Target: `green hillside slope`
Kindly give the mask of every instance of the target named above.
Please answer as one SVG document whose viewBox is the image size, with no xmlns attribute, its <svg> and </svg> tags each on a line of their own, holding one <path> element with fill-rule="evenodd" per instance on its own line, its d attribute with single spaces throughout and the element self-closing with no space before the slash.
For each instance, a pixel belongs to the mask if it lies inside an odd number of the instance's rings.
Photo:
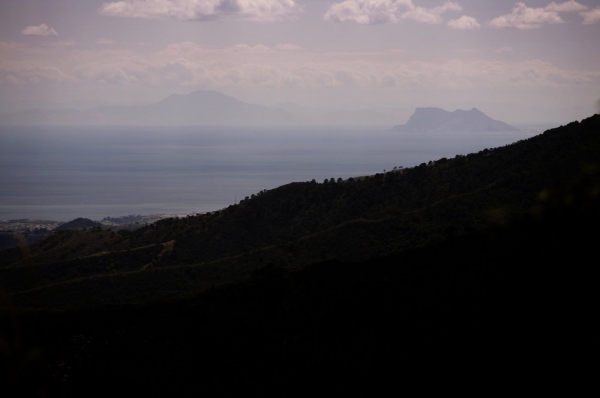
<svg viewBox="0 0 600 398">
<path fill-rule="evenodd" d="M 401 173 L 378 175 L 360 181 L 289 184 L 208 216 L 166 220 L 136 231 L 63 231 L 38 244 L 0 252 L 0 373 L 5 389 L 21 396 L 67 397 L 116 395 L 149 396 L 181 396 L 249 394 L 265 396 L 294 396 L 318 391 L 336 394 L 377 394 L 379 388 L 407 390 L 433 385 L 448 390 L 445 379 L 465 387 L 477 380 L 490 389 L 528 385 L 538 391 L 567 383 L 569 391 L 597 381 L 593 366 L 600 351 L 600 330 L 595 319 L 600 306 L 600 270 L 595 262 L 600 221 L 600 119 L 598 115 L 509 146 L 423 165 Z M 567 376 L 577 374 L 575 385 Z"/>
<path fill-rule="evenodd" d="M 112 232 L 94 228 L 84 231 L 63 231 L 39 244 L 1 252 L 0 281 L 12 302 L 19 307 L 69 308 L 101 304 L 138 303 L 198 292 L 210 287 L 245 279 L 254 271 L 270 264 L 286 267 L 298 267 L 317 262 L 336 259 L 347 261 L 368 260 L 411 248 L 438 243 L 450 237 L 463 235 L 491 225 L 501 225 L 534 213 L 552 193 L 583 177 L 596 178 L 600 157 L 600 116 L 596 115 L 511 145 L 451 159 L 441 159 L 410 169 L 379 174 L 360 180 L 294 183 L 260 193 L 226 209 L 206 215 L 181 219 L 166 219 L 139 230 Z"/>
<path fill-rule="evenodd" d="M 476 380 L 492 387 L 555 388 L 573 372 L 577 372 L 577 389 L 596 380 L 592 365 L 600 352 L 599 329 L 595 318 L 600 302 L 600 270 L 594 262 L 598 233 L 592 233 L 600 221 L 599 180 L 584 177 L 567 188 L 553 192 L 540 212 L 500 226 L 495 226 L 430 245 L 358 262 L 332 260 L 294 269 L 269 266 L 251 274 L 245 281 L 187 297 L 141 305 L 108 306 L 60 312 L 7 312 L 0 314 L 0 334 L 9 382 L 24 396 L 103 396 L 116 393 L 149 396 L 186 396 L 251 393 L 263 395 L 294 396 L 319 390 L 334 393 L 377 393 L 380 389 L 401 385 L 403 389 L 426 386 L 448 389 L 445 379 L 464 386 Z M 129 289 L 147 289 L 141 277 L 128 279 Z M 94 284 L 81 284 L 90 290 L 86 295 L 94 294 Z M 548 386 L 538 384 L 550 378 L 557 380 Z"/>
</svg>

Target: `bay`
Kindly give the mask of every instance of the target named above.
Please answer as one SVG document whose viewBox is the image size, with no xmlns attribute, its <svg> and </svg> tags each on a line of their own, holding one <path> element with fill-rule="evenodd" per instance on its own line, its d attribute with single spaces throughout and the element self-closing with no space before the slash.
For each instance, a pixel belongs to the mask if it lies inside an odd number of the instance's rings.
<svg viewBox="0 0 600 398">
<path fill-rule="evenodd" d="M 447 135 L 408 135 L 380 128 L 270 128 L 180 127 L 0 127 L 0 220 L 24 218 L 66 221 L 81 217 L 99 220 L 107 216 L 115 217 L 132 214 L 186 214 L 207 212 L 222 209 L 264 189 L 271 189 L 291 182 L 315 180 L 320 183 L 326 178 L 347 178 L 378 173 L 397 167 L 411 167 L 420 163 L 505 145 L 530 137 L 532 133 L 470 133 Z"/>
</svg>

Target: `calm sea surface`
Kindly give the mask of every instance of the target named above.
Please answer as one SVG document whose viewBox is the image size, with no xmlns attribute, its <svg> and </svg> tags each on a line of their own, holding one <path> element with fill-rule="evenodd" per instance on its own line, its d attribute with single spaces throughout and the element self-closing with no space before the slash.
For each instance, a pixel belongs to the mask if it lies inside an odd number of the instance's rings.
<svg viewBox="0 0 600 398">
<path fill-rule="evenodd" d="M 24 218 L 66 221 L 81 217 L 99 220 L 107 216 L 115 217 L 132 214 L 175 214 L 204 212 L 218 210 L 261 190 L 274 188 L 290 182 L 344 178 L 373 174 L 398 166 L 409 167 L 428 161 L 505 145 L 533 135 L 522 133 L 487 133 L 446 136 L 412 137 L 379 128 L 348 128 L 284 129 L 186 127 L 182 128 L 134 127 L 0 127 L 0 220 Z"/>
</svg>

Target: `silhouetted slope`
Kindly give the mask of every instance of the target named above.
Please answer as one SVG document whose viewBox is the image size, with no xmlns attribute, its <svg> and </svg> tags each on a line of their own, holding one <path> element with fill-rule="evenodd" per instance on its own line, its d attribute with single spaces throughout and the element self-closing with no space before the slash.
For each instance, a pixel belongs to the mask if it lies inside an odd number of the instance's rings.
<svg viewBox="0 0 600 398">
<path fill-rule="evenodd" d="M 583 176 L 568 187 L 551 192 L 539 212 L 503 226 L 496 226 L 431 245 L 361 262 L 329 261 L 293 270 L 268 265 L 243 283 L 215 289 L 192 297 L 141 306 L 119 306 L 64 312 L 28 312 L 13 320 L 6 313 L 0 321 L 5 336 L 11 325 L 19 324 L 17 337 L 26 354 L 28 348 L 40 353 L 14 374 L 22 390 L 38 388 L 51 396 L 101 395 L 116 390 L 151 396 L 250 393 L 289 395 L 312 391 L 367 392 L 399 385 L 406 388 L 446 377 L 464 378 L 507 383 L 506 372 L 531 376 L 532 369 L 545 376 L 565 377 L 566 371 L 577 371 L 579 383 L 586 383 L 585 363 L 599 354 L 597 336 L 600 331 L 593 316 L 598 312 L 600 270 L 589 259 L 595 257 L 597 234 L 589 234 L 600 222 L 600 203 L 597 193 L 597 179 Z"/>
<path fill-rule="evenodd" d="M 1 252 L 0 280 L 9 295 L 0 289 L 0 369 L 6 391 L 16 391 L 19 396 L 79 397 L 119 393 L 144 396 L 194 396 L 205 394 L 295 395 L 317 391 L 338 393 L 372 393 L 378 389 L 421 387 L 449 378 L 459 382 L 488 381 L 491 388 L 515 381 L 519 388 L 537 372 L 546 380 L 564 380 L 570 371 L 577 374 L 577 387 L 596 380 L 593 363 L 599 353 L 597 315 L 600 301 L 600 270 L 595 263 L 600 215 L 600 119 L 599 115 L 506 147 L 422 165 L 408 171 L 375 176 L 362 181 L 288 184 L 212 215 L 164 221 L 138 231 L 61 231 L 40 244 Z"/>
<path fill-rule="evenodd" d="M 184 245 L 192 250 L 187 255 L 183 250 L 178 252 L 179 260 L 204 261 L 220 257 L 222 252 L 239 253 L 322 233 L 331 229 L 344 227 L 345 223 L 363 220 L 373 223 L 385 223 L 387 219 L 397 220 L 396 228 L 405 228 L 405 235 L 413 235 L 413 228 L 425 230 L 424 236 L 414 238 L 417 245 L 443 237 L 447 228 L 454 227 L 459 232 L 480 227 L 491 221 L 501 222 L 529 211 L 537 203 L 540 192 L 555 185 L 565 184 L 583 171 L 581 164 L 598 162 L 599 141 L 595 131 L 598 121 L 596 117 L 581 124 L 575 123 L 516 144 L 448 160 L 440 160 L 398 173 L 380 174 L 361 181 L 351 181 L 340 183 L 295 183 L 262 193 L 237 205 L 208 216 L 178 220 L 164 220 L 151 227 L 134 232 L 129 239 L 145 243 L 176 239 L 180 248 Z M 387 232 L 383 231 L 375 240 Z M 397 233 L 389 234 L 398 238 Z"/>
<path fill-rule="evenodd" d="M 54 229 L 57 231 L 65 230 L 82 229 L 96 227 L 101 227 L 102 225 L 98 222 L 93 221 L 89 219 L 83 218 L 78 218 L 71 221 L 64 223 Z"/>
<path fill-rule="evenodd" d="M 503 122 L 492 119 L 474 107 L 471 111 L 457 110 L 453 112 L 447 112 L 441 108 L 429 108 L 418 108 L 405 125 L 394 126 L 394 130 L 405 132 L 440 132 L 449 133 L 472 132 L 504 132 L 516 131 L 518 130 Z"/>
<path fill-rule="evenodd" d="M 1 233 L 0 231 L 0 250 L 2 250 L 10 248 L 17 247 L 19 243 L 19 240 L 16 235 L 12 232 L 6 232 L 2 231 Z"/>
<path fill-rule="evenodd" d="M 294 183 L 260 193 L 224 210 L 203 216 L 164 220 L 133 232 L 88 231 L 59 234 L 40 244 L 30 247 L 26 257 L 18 249 L 2 252 L 5 267 L 0 267 L 0 275 L 14 302 L 20 306 L 43 306 L 49 308 L 61 308 L 104 303 L 145 302 L 200 291 L 214 285 L 243 280 L 254 270 L 271 263 L 283 266 L 301 266 L 330 259 L 360 261 L 379 257 L 395 252 L 442 241 L 448 237 L 466 234 L 492 224 L 503 224 L 535 212 L 540 200 L 553 190 L 566 185 L 583 175 L 596 176 L 594 167 L 599 163 L 600 143 L 600 115 L 551 130 L 539 136 L 507 146 L 451 159 L 443 159 L 399 172 L 380 174 L 359 181 Z M 31 268 L 26 264 L 34 264 L 39 269 L 38 278 L 29 278 Z M 73 299 L 87 292 L 92 285 L 95 293 L 79 300 Z M 141 289 L 130 289 L 133 284 Z"/>
</svg>

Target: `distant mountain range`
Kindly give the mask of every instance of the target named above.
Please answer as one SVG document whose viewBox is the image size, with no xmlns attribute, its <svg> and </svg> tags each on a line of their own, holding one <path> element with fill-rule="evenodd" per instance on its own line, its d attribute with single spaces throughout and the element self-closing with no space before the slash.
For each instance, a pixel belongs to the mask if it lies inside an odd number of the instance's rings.
<svg viewBox="0 0 600 398">
<path fill-rule="evenodd" d="M 174 94 L 157 103 L 148 105 L 112 106 L 100 106 L 88 109 L 67 108 L 63 109 L 37 109 L 8 113 L 0 115 L 0 125 L 81 125 L 96 126 L 100 125 L 143 126 L 155 125 L 166 126 L 306 126 L 314 125 L 329 126 L 389 126 L 407 114 L 399 111 L 366 109 L 323 111 L 290 103 L 269 106 L 247 103 L 213 90 L 198 90 L 186 95 Z M 407 124 L 393 127 L 395 131 L 412 132 L 467 132 L 518 131 L 507 124 L 490 118 L 480 111 L 474 108 L 470 111 L 458 110 L 450 112 L 437 108 L 417 108 Z"/>
<path fill-rule="evenodd" d="M 429 108 L 418 108 L 405 125 L 398 125 L 393 127 L 393 130 L 403 132 L 441 132 L 446 133 L 469 132 L 504 132 L 517 131 L 519 130 L 503 122 L 492 119 L 479 110 L 474 108 L 469 111 L 461 110 L 456 110 L 452 113 L 439 108 L 427 107 Z"/>
<path fill-rule="evenodd" d="M 216 91 L 208 90 L 199 90 L 186 95 L 174 94 L 155 104 L 128 106 L 100 106 L 89 109 L 66 108 L 62 109 L 36 109 L 0 114 L 0 124 L 7 125 L 129 125 L 142 126 L 146 125 L 183 126 L 203 125 L 207 126 L 224 125 L 232 126 L 335 125 L 371 126 L 375 125 L 390 126 L 398 119 L 398 112 L 393 113 L 371 110 L 373 109 L 326 111 L 310 108 L 291 103 L 284 103 L 274 106 L 267 106 L 247 103 Z"/>
<path fill-rule="evenodd" d="M 0 125 L 43 125 L 108 126 L 112 125 L 147 126 L 151 125 L 168 126 L 368 126 L 388 128 L 408 119 L 414 111 L 413 106 L 397 105 L 390 107 L 375 106 L 362 108 L 334 107 L 327 109 L 284 102 L 268 106 L 248 103 L 216 91 L 208 90 L 198 90 L 186 95 L 174 94 L 156 103 L 145 102 L 127 105 L 111 105 L 95 100 L 70 101 L 57 104 L 40 100 L 31 102 L 13 101 L 0 98 Z M 530 106 L 524 107 L 513 104 L 483 103 L 479 101 L 479 105 L 512 122 L 520 129 L 540 133 L 546 129 L 586 117 L 592 112 L 590 105 L 567 108 L 554 108 Z M 449 112 L 436 108 L 418 108 L 415 114 L 429 120 L 435 131 L 452 131 L 460 126 L 462 122 L 447 120 L 459 117 L 461 112 L 471 113 L 478 110 Z M 395 130 L 406 131 L 433 131 L 429 126 L 424 130 L 410 122 L 403 126 L 396 126 Z M 481 114 L 474 130 L 480 131 L 479 125 L 488 126 L 493 120 Z"/>
<path fill-rule="evenodd" d="M 215 91 L 196 91 L 186 95 L 175 94 L 155 104 L 139 106 L 103 106 L 85 110 L 70 109 L 50 110 L 31 110 L 11 114 L 2 118 L 6 124 L 33 125 L 163 125 L 169 126 L 180 125 L 245 125 L 268 124 L 282 124 L 289 123 L 293 117 L 283 110 L 260 105 L 248 104 L 231 97 Z"/>
</svg>

